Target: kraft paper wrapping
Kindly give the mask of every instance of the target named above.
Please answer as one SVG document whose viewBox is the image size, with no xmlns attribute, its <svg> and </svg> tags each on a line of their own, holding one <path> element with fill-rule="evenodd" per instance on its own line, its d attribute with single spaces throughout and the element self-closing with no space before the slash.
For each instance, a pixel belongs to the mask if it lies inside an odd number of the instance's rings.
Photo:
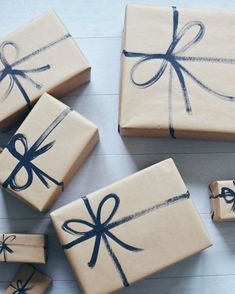
<svg viewBox="0 0 235 294">
<path fill-rule="evenodd" d="M 0 262 L 4 262 L 9 263 L 9 262 L 24 263 L 34 263 L 45 264 L 47 260 L 46 248 L 47 244 L 47 239 L 45 235 L 39 234 L 18 234 L 11 233 L 7 234 L 0 234 Z"/>
<path fill-rule="evenodd" d="M 65 27 L 54 11 L 50 11 L 35 19 L 13 33 L 1 39 L 0 44 L 0 131 L 8 127 L 17 119 L 30 109 L 37 100 L 44 92 L 48 92 L 57 97 L 61 97 L 66 93 L 86 82 L 90 80 L 90 65 Z"/>
<path fill-rule="evenodd" d="M 119 123 L 119 128 L 121 135 L 134 136 L 152 136 L 180 138 L 220 139 L 235 140 L 235 134 L 235 93 L 235 14 L 231 12 L 183 9 L 174 7 L 162 8 L 133 5 L 128 5 L 126 11 L 125 26 L 123 36 L 123 48 L 121 62 L 120 100 Z"/>
<path fill-rule="evenodd" d="M 52 282 L 52 279 L 44 274 L 38 271 L 33 267 L 28 265 L 24 265 L 19 271 L 14 278 L 7 289 L 5 290 L 5 294 L 22 294 L 26 293 L 41 294 L 45 294 L 48 288 Z"/>
<path fill-rule="evenodd" d="M 98 130 L 96 126 L 82 116 L 48 94 L 44 94 L 37 103 L 6 147 L 0 155 L 0 182 L 5 189 L 39 211 L 44 211 L 48 210 L 63 190 L 71 178 L 80 167 L 99 139 Z"/>
<path fill-rule="evenodd" d="M 69 204 L 51 213 L 51 218 L 60 242 L 80 284 L 81 289 L 87 294 L 100 294 L 110 293 L 135 282 L 210 246 L 211 242 L 204 226 L 196 210 L 185 185 L 173 161 L 170 159 L 154 165 L 113 184 Z"/>
<path fill-rule="evenodd" d="M 235 220 L 235 181 L 231 180 L 229 181 L 216 181 L 211 184 L 209 188 L 210 188 L 211 217 L 215 221 L 230 221 Z"/>
</svg>

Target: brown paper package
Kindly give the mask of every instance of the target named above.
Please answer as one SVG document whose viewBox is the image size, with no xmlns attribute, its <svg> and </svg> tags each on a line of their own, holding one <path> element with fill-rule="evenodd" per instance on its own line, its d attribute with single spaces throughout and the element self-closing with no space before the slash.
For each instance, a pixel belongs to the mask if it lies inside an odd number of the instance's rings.
<svg viewBox="0 0 235 294">
<path fill-rule="evenodd" d="M 88 195 L 61 208 L 51 213 L 51 218 L 60 242 L 80 284 L 81 289 L 87 294 L 100 294 L 110 293 L 135 282 L 162 269 L 202 250 L 212 245 L 207 232 L 196 210 L 185 185 L 172 159 L 169 159 L 154 165 L 113 184 Z"/>
<path fill-rule="evenodd" d="M 5 262 L 10 263 L 8 262 L 25 263 L 34 263 L 45 264 L 47 260 L 47 256 L 46 252 L 47 246 L 47 237 L 42 234 L 18 234 L 11 233 L 7 234 L 0 234 L 0 262 Z"/>
<path fill-rule="evenodd" d="M 235 14 L 231 12 L 189 9 L 156 7 L 135 5 L 128 5 L 126 9 L 125 27 L 123 34 L 123 51 L 121 61 L 120 101 L 119 112 L 119 132 L 125 136 L 148 136 L 184 138 L 235 140 L 235 101 L 234 97 L 235 89 Z"/>
<path fill-rule="evenodd" d="M 17 291 L 19 291 L 19 293 L 25 293 L 31 292 L 34 294 L 45 294 L 47 290 L 52 282 L 52 279 L 44 274 L 40 272 L 33 267 L 29 265 L 24 265 L 18 272 L 12 281 L 9 286 L 5 291 L 5 294 L 11 294 L 18 293 Z M 22 288 L 26 290 L 23 292 Z"/>
<path fill-rule="evenodd" d="M 47 94 L 44 94 L 37 103 L 6 147 L 0 155 L 0 182 L 8 191 L 28 204 L 35 209 L 42 211 L 48 210 L 63 190 L 64 187 L 79 168 L 98 141 L 99 137 L 97 127 L 78 113 L 72 110 L 66 105 Z"/>
<path fill-rule="evenodd" d="M 69 33 L 59 18 L 54 11 L 50 11 L 35 19 L 13 33 L 1 39 L 0 49 L 1 55 L 0 75 L 1 79 L 0 84 L 0 130 L 4 130 L 10 126 L 30 108 L 44 92 L 48 92 L 58 98 L 62 96 L 66 93 L 90 80 L 90 65 Z"/>
<path fill-rule="evenodd" d="M 235 219 L 235 181 L 231 180 L 226 180 L 228 181 L 216 181 L 210 184 L 209 189 L 210 187 L 210 194 L 211 214 L 212 220 L 217 221 L 234 221 Z"/>
</svg>

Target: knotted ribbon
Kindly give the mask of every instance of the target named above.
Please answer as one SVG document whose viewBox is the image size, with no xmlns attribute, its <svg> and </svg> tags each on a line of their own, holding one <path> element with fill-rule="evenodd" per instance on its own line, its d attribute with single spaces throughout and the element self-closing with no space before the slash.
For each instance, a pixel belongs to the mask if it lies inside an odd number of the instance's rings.
<svg viewBox="0 0 235 294">
<path fill-rule="evenodd" d="M 57 44 L 72 36 L 69 33 L 63 36 L 50 43 L 19 59 L 18 59 L 20 52 L 19 48 L 17 44 L 11 41 L 7 41 L 3 42 L 0 46 L 0 62 L 4 68 L 0 70 L 0 83 L 8 77 L 9 79 L 9 84 L 7 89 L 4 94 L 0 95 L 0 102 L 5 100 L 9 96 L 13 89 L 14 85 L 16 85 L 21 93 L 27 104 L 28 109 L 32 108 L 31 107 L 31 102 L 29 97 L 25 89 L 21 84 L 20 79 L 25 80 L 37 89 L 39 90 L 43 87 L 41 84 L 34 81 L 29 75 L 31 73 L 38 73 L 46 71 L 50 69 L 51 65 L 48 64 L 43 66 L 30 69 L 19 69 L 18 66 L 26 61 Z M 12 63 L 7 56 L 6 52 L 7 48 L 15 52 L 15 59 Z"/>
<path fill-rule="evenodd" d="M 231 209 L 231 211 L 235 212 L 235 192 L 231 189 L 227 187 L 222 187 L 221 189 L 221 193 L 218 195 L 214 196 L 210 196 L 211 199 L 222 198 L 223 198 L 226 203 L 228 204 L 232 204 Z M 234 180 L 233 183 L 235 184 Z"/>
<path fill-rule="evenodd" d="M 194 82 L 204 90 L 222 99 L 229 101 L 235 101 L 235 96 L 226 95 L 212 89 L 196 77 L 180 63 L 180 61 L 197 62 L 222 63 L 233 64 L 235 63 L 235 59 L 207 57 L 183 56 L 180 55 L 199 43 L 203 37 L 205 32 L 205 25 L 200 21 L 191 21 L 187 23 L 178 31 L 179 13 L 175 7 L 172 7 L 173 11 L 173 34 L 171 43 L 165 53 L 158 53 L 154 54 L 148 53 L 142 53 L 123 51 L 124 56 L 132 58 L 141 58 L 133 66 L 130 73 L 131 80 L 134 85 L 140 88 L 144 89 L 158 83 L 169 65 L 169 77 L 168 92 L 169 128 L 169 135 L 173 138 L 175 138 L 175 132 L 173 127 L 172 114 L 172 89 L 173 69 L 178 79 L 184 100 L 185 106 L 185 110 L 188 114 L 192 114 L 192 109 L 185 80 L 185 75 L 192 79 Z M 139 67 L 147 62 L 152 60 L 158 60 L 162 61 L 160 66 L 155 74 L 148 80 L 141 82 L 136 81 L 134 76 Z M 197 30 L 196 35 L 181 48 L 177 50 L 177 46 L 186 34 L 196 28 Z"/>
<path fill-rule="evenodd" d="M 13 242 L 16 238 L 16 236 L 14 235 L 8 235 L 6 238 L 4 233 L 3 235 L 2 233 L 2 241 L 0 241 L 0 255 L 3 254 L 4 260 L 4 262 L 7 262 L 7 253 L 12 254 L 13 254 L 14 251 L 11 248 L 9 243 Z"/>
<path fill-rule="evenodd" d="M 63 182 L 59 182 L 39 168 L 32 161 L 45 153 L 52 148 L 55 143 L 55 140 L 41 147 L 42 144 L 48 136 L 60 123 L 70 112 L 71 108 L 67 108 L 63 111 L 62 111 L 36 141 L 31 148 L 28 147 L 28 143 L 27 138 L 24 134 L 19 133 L 14 135 L 6 147 L 13 157 L 19 161 L 9 176 L 2 185 L 5 189 L 9 187 L 14 191 L 21 191 L 26 189 L 32 185 L 33 179 L 33 175 L 35 174 L 46 188 L 50 188 L 48 180 L 61 187 L 63 191 L 64 186 Z M 21 170 L 21 168 L 25 170 L 27 177 L 25 183 L 21 184 L 17 183 L 16 176 Z M 21 153 L 17 150 L 17 146 L 20 144 L 23 148 L 23 153 Z"/>
<path fill-rule="evenodd" d="M 32 290 L 33 288 L 33 286 L 31 286 L 29 287 L 28 285 L 32 279 L 35 273 L 35 272 L 34 270 L 25 282 L 24 282 L 20 279 L 16 281 L 16 286 L 15 286 L 12 284 L 10 284 L 11 287 L 15 289 L 16 290 L 11 293 L 13 294 L 26 294 Z"/>
<path fill-rule="evenodd" d="M 186 193 L 174 197 L 143 210 L 127 216 L 120 219 L 116 221 L 111 222 L 111 221 L 117 212 L 120 204 L 120 198 L 114 193 L 106 195 L 100 202 L 98 206 L 97 212 L 95 213 L 90 204 L 89 200 L 86 196 L 82 198 L 86 208 L 91 218 L 92 222 L 81 219 L 71 219 L 64 222 L 61 228 L 66 232 L 77 237 L 78 238 L 66 244 L 62 245 L 62 249 L 67 250 L 77 245 L 90 239 L 95 238 L 93 250 L 89 261 L 88 266 L 92 268 L 96 265 L 100 249 L 100 246 L 102 239 L 109 255 L 110 256 L 121 279 L 124 287 L 130 286 L 124 271 L 116 255 L 112 249 L 108 239 L 110 239 L 115 242 L 121 247 L 125 249 L 130 251 L 135 252 L 143 251 L 145 249 L 138 248 L 128 244 L 113 234 L 111 230 L 119 226 L 138 218 L 148 214 L 158 209 L 171 205 L 178 201 L 183 200 L 189 199 L 190 196 L 188 190 Z M 107 205 L 108 201 L 113 201 L 112 209 L 107 218 L 102 222 L 102 217 L 104 206 Z M 80 231 L 73 228 L 72 226 L 78 224 L 87 226 L 88 230 L 86 231 Z"/>
</svg>

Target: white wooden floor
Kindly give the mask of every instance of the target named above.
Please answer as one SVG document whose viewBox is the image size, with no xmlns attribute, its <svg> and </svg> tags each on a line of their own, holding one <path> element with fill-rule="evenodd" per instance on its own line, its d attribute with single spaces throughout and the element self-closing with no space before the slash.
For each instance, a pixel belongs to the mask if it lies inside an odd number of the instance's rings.
<svg viewBox="0 0 235 294">
<path fill-rule="evenodd" d="M 191 7 L 235 10 L 235 2 L 231 0 L 200 0 L 196 1 L 184 0 L 167 1 L 151 0 L 72 0 L 68 1 L 62 0 L 0 0 L 0 34 L 4 35 L 14 30 L 20 25 L 38 15 L 51 8 L 55 9 L 77 41 L 93 67 L 91 83 L 65 97 L 63 101 L 68 104 L 98 125 L 100 131 L 101 141 L 53 208 L 59 207 L 85 194 L 124 177 L 136 171 L 169 157 L 174 159 L 187 185 L 214 242 L 214 247 L 149 278 L 120 293 L 192 294 L 230 294 L 234 292 L 235 284 L 235 224 L 231 223 L 215 224 L 210 220 L 208 194 L 208 184 L 212 181 L 218 179 L 235 179 L 235 143 L 224 142 L 188 141 L 164 139 L 121 138 L 117 132 L 119 67 L 121 35 L 125 6 L 128 2 L 145 3 L 183 7 Z M 0 191 L 0 232 L 45 232 L 49 234 L 49 261 L 47 265 L 40 268 L 54 279 L 53 287 L 48 292 L 58 294 L 67 293 L 71 294 L 80 293 L 73 274 L 58 243 L 49 219 L 49 214 L 44 215 L 35 212 L 8 194 Z M 0 264 L 0 293 L 3 293 L 5 288 L 20 266 L 11 264 Z M 4 145 L 10 137 L 10 133 L 0 135 L 0 145 Z"/>
</svg>

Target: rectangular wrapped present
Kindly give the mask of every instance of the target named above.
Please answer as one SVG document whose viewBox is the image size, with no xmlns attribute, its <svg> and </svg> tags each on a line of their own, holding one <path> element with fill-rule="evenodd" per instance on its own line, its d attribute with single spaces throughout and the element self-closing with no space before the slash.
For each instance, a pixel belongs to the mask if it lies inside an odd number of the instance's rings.
<svg viewBox="0 0 235 294">
<path fill-rule="evenodd" d="M 109 293 L 128 286 L 136 281 L 179 261 L 210 246 L 211 242 L 199 215 L 196 210 L 185 185 L 173 161 L 169 159 L 145 169 L 122 180 L 79 199 L 51 213 L 51 218 L 59 239 L 84 293 L 89 294 Z"/>
<path fill-rule="evenodd" d="M 65 27 L 54 11 L 49 11 L 16 31 L 1 39 L 0 46 L 0 131 L 10 126 L 15 120 L 32 107 L 37 100 L 44 92 L 48 92 L 58 97 L 86 82 L 90 80 L 90 65 Z"/>
<path fill-rule="evenodd" d="M 217 221 L 228 221 L 235 220 L 235 181 L 233 180 L 227 181 L 216 181 L 210 184 L 209 189 L 210 187 L 210 194 L 211 214 L 212 220 Z"/>
<path fill-rule="evenodd" d="M 52 279 L 46 275 L 40 272 L 33 267 L 29 265 L 24 265 L 17 273 L 13 280 L 11 282 L 9 286 L 5 291 L 5 294 L 22 294 L 31 293 L 31 292 L 35 294 L 45 294 L 47 290 L 52 282 Z"/>
<path fill-rule="evenodd" d="M 235 68 L 235 13 L 217 11 L 183 9 L 132 5 L 128 5 L 126 11 L 125 27 L 123 34 L 123 48 L 121 62 L 119 129 L 122 136 L 153 136 L 179 138 L 222 139 L 235 140 L 235 78 L 234 74 Z"/>
<path fill-rule="evenodd" d="M 0 234 L 0 262 L 4 262 L 29 263 L 36 263 L 45 264 L 47 260 L 47 256 L 46 252 L 47 246 L 47 239 L 45 235 L 41 234 L 15 234 Z"/>
<path fill-rule="evenodd" d="M 47 94 L 44 94 L 37 103 L 6 147 L 0 155 L 0 184 L 11 193 L 19 198 L 34 208 L 40 211 L 48 210 L 60 194 L 64 187 L 79 168 L 97 142 L 99 137 L 97 127 L 78 113 L 72 110 L 66 105 Z"/>
</svg>

